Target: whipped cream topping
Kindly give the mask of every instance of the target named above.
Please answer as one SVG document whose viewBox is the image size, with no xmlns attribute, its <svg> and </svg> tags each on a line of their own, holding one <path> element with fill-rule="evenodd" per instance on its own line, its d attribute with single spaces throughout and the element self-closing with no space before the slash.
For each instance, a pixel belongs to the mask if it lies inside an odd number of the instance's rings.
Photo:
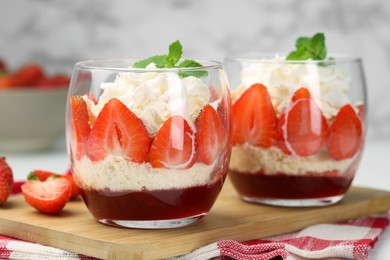
<svg viewBox="0 0 390 260">
<path fill-rule="evenodd" d="M 280 116 L 288 106 L 295 91 L 303 86 L 307 88 L 327 119 L 330 119 L 337 115 L 340 108 L 344 105 L 351 102 L 349 97 L 350 77 L 334 66 L 320 66 L 314 63 L 309 63 L 305 64 L 301 63 L 296 64 L 284 63 L 285 57 L 275 57 L 274 59 L 266 60 L 262 63 L 251 63 L 245 64 L 241 72 L 241 83 L 236 91 L 232 91 L 232 96 L 233 102 L 241 96 L 245 90 L 255 83 L 260 83 L 267 87 L 269 93 L 277 115 Z"/>
<path fill-rule="evenodd" d="M 152 168 L 149 163 L 138 164 L 127 160 L 123 156 L 108 155 L 105 160 L 97 162 L 92 162 L 86 155 L 79 161 L 73 162 L 73 170 L 77 183 L 84 189 L 108 189 L 112 191 L 120 191 L 131 190 L 135 191 L 150 190 L 163 190 L 175 188 L 183 188 L 210 184 L 218 181 L 221 176 L 214 174 L 218 172 L 214 170 L 215 163 L 208 166 L 202 163 L 195 163 L 191 168 L 183 170 L 168 169 L 162 168 Z"/>
<path fill-rule="evenodd" d="M 113 98 L 117 98 L 123 103 L 136 115 L 142 120 L 146 128 L 151 136 L 155 136 L 162 124 L 170 117 L 174 115 L 178 115 L 182 116 L 186 119 L 193 130 L 196 131 L 193 123 L 203 107 L 210 101 L 210 91 L 208 86 L 203 83 L 201 79 L 192 76 L 183 78 L 180 78 L 177 73 L 169 72 L 164 72 L 160 73 L 154 72 L 136 73 L 131 72 L 119 73 L 113 83 L 104 83 L 100 85 L 103 92 L 96 105 L 86 97 L 84 98 L 96 118 L 106 103 Z"/>
</svg>

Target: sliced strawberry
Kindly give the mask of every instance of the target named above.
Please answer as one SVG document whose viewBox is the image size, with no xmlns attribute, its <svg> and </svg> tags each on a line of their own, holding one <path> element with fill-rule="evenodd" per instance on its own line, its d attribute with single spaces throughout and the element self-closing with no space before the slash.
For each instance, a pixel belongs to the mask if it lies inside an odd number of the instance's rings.
<svg viewBox="0 0 390 260">
<path fill-rule="evenodd" d="M 308 156 L 317 153 L 325 143 L 328 130 L 328 124 L 320 109 L 314 100 L 310 99 L 310 93 L 304 88 L 300 88 L 295 94 L 292 99 L 292 103 L 282 115 L 278 123 L 277 131 L 278 139 L 277 146 L 283 150 L 287 154 L 295 154 L 301 156 Z"/>
<path fill-rule="evenodd" d="M 91 105 L 87 105 L 89 121 L 90 128 L 91 126 L 92 128 L 96 121 L 96 117 L 93 113 L 92 111 L 92 107 Z M 92 102 L 95 106 L 98 103 L 93 93 L 88 93 L 86 96 L 88 100 Z"/>
<path fill-rule="evenodd" d="M 98 116 L 94 125 L 91 131 L 88 143 L 88 151 L 90 159 L 94 161 L 104 160 L 109 154 L 123 156 L 128 160 L 133 162 L 140 163 L 145 162 L 149 148 L 150 139 L 147 131 L 141 120 L 133 113 L 120 101 L 114 98 L 109 101 L 103 108 Z"/>
<path fill-rule="evenodd" d="M 44 182 L 36 181 L 28 181 L 21 186 L 22 192 L 24 196 L 27 203 L 42 213 L 53 214 L 60 212 L 69 200 L 72 192 L 72 188 L 71 184 L 67 179 L 63 178 L 53 178 L 55 179 L 50 179 Z"/>
<path fill-rule="evenodd" d="M 335 160 L 341 160 L 353 157 L 359 149 L 362 143 L 363 135 L 362 123 L 360 119 L 354 110 L 351 105 L 347 104 L 340 109 L 334 121 L 329 130 L 329 137 L 327 145 L 329 153 Z"/>
<path fill-rule="evenodd" d="M 251 145 L 264 147 L 266 148 L 271 147 L 276 136 L 276 127 L 277 121 L 270 97 L 265 86 L 260 84 L 254 84 L 247 90 L 241 96 L 234 104 L 232 109 L 233 131 L 233 144 L 242 144 L 247 143 Z"/>
<path fill-rule="evenodd" d="M 359 104 L 358 106 L 357 104 L 358 114 L 361 119 L 363 119 L 365 114 L 366 114 L 366 112 L 364 104 Z"/>
<path fill-rule="evenodd" d="M 72 96 L 69 98 L 70 110 L 71 108 L 70 114 L 71 112 L 70 118 L 72 130 L 72 138 L 71 147 L 72 155 L 76 160 L 80 160 L 83 156 L 87 154 L 87 143 L 89 135 L 91 130 L 88 121 L 89 121 L 87 105 L 81 96 Z"/>
<path fill-rule="evenodd" d="M 93 93 L 89 92 L 87 95 L 88 99 L 94 103 L 96 105 L 98 102 Z"/>
<path fill-rule="evenodd" d="M 207 165 L 210 165 L 220 156 L 224 149 L 227 139 L 227 134 L 225 129 L 219 116 L 215 110 L 210 105 L 206 105 L 200 113 L 195 123 L 197 131 L 195 136 L 196 138 L 196 146 L 199 158 L 200 161 Z"/>
<path fill-rule="evenodd" d="M 6 202 L 8 198 L 12 191 L 13 183 L 13 174 L 12 170 L 8 164 L 3 157 L 0 157 L 0 205 Z"/>
<path fill-rule="evenodd" d="M 295 91 L 293 98 L 292 96 L 292 102 L 294 102 L 298 100 L 299 99 L 308 98 L 308 100 L 311 96 L 310 93 L 307 88 L 302 87 Z"/>
<path fill-rule="evenodd" d="M 195 151 L 195 137 L 187 121 L 182 116 L 173 116 L 164 122 L 157 134 L 152 144 L 150 152 L 150 162 L 153 168 L 163 168 L 180 169 L 189 168 L 196 162 Z"/>
</svg>

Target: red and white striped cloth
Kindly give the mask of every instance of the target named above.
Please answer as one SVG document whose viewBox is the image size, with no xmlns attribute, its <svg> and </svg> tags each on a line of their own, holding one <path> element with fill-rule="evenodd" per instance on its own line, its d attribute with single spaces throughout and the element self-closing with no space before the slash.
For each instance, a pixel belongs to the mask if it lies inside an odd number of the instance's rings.
<svg viewBox="0 0 390 260">
<path fill-rule="evenodd" d="M 274 258 L 291 260 L 296 259 L 332 259 L 336 258 L 349 259 L 357 259 L 361 260 L 368 259 L 369 252 L 374 246 L 381 234 L 389 224 L 390 218 L 389 212 L 383 214 L 341 222 L 333 224 L 321 224 L 308 227 L 298 232 L 294 232 L 266 238 L 244 242 L 240 242 L 229 240 L 220 241 L 206 246 L 187 254 L 172 259 L 181 260 L 209 259 L 217 257 L 223 258 L 228 257 L 241 260 L 265 260 Z"/>
<path fill-rule="evenodd" d="M 255 260 L 282 259 L 292 260 L 313 259 L 333 259 L 338 258 L 363 260 L 368 259 L 369 251 L 372 249 L 382 233 L 388 227 L 390 220 L 390 213 L 385 213 L 332 224 L 321 224 L 308 227 L 300 231 L 254 240 L 244 242 L 240 242 L 229 240 L 225 240 L 213 243 L 198 249 L 188 254 L 172 258 L 176 260 L 202 260 L 216 258 L 231 258 L 239 260 Z M 29 242 L 23 241 L 0 235 L 0 259 L 21 259 L 25 260 L 29 259 L 33 260 L 38 259 L 61 259 L 68 260 L 72 259 L 91 260 L 95 258 L 73 253 L 60 249 Z M 14 186 L 14 193 L 20 193 L 20 184 Z"/>
</svg>

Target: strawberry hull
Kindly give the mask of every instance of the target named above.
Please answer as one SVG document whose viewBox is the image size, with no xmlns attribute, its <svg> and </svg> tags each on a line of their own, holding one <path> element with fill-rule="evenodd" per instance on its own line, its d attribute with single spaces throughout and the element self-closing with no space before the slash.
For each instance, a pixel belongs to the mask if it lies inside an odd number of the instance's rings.
<svg viewBox="0 0 390 260">
<path fill-rule="evenodd" d="M 129 221 L 170 220 L 187 218 L 195 216 L 206 215 L 211 208 L 222 188 L 223 182 L 216 181 L 211 184 L 185 188 L 162 190 L 127 191 L 119 192 L 113 192 L 105 190 L 83 190 L 81 194 L 91 214 L 99 221 Z"/>
</svg>

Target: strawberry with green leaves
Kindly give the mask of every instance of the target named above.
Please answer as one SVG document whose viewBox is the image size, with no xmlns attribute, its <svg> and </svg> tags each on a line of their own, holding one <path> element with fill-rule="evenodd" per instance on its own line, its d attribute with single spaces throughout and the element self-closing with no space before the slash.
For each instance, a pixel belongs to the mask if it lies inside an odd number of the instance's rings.
<svg viewBox="0 0 390 260">
<path fill-rule="evenodd" d="M 0 157 L 0 205 L 1 205 L 6 202 L 8 198 L 12 191 L 13 179 L 13 175 L 12 170 L 5 160 L 5 158 L 4 157 Z"/>
<path fill-rule="evenodd" d="M 73 200 L 77 198 L 80 193 L 80 189 L 75 182 L 75 181 L 71 173 L 69 174 L 67 173 L 62 175 L 50 171 L 42 170 L 35 170 L 31 172 L 27 175 L 27 180 L 34 181 L 39 181 L 43 182 L 50 178 L 52 179 L 55 178 L 64 178 L 68 180 L 72 185 L 72 194 L 69 200 Z"/>
</svg>

